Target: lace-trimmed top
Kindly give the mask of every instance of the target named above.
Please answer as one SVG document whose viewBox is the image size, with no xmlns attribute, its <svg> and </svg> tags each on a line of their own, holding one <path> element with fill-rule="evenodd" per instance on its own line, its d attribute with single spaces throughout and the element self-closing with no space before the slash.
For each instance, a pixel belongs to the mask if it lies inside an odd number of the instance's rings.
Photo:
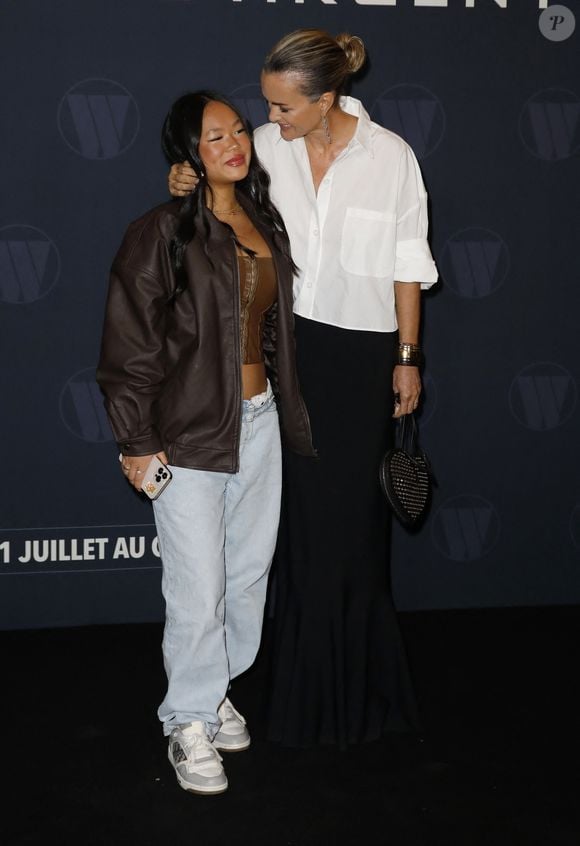
<svg viewBox="0 0 580 846">
<path fill-rule="evenodd" d="M 272 257 L 259 257 L 248 255 L 238 256 L 240 284 L 241 364 L 251 364 L 263 362 L 263 330 L 266 313 L 276 300 L 277 296 L 277 281 L 274 263 Z"/>
</svg>

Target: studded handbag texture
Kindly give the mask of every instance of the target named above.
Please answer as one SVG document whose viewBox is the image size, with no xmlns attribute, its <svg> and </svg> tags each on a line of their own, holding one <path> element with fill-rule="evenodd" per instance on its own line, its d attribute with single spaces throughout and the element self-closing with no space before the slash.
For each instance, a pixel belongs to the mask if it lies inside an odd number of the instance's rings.
<svg viewBox="0 0 580 846">
<path fill-rule="evenodd" d="M 429 462 L 424 452 L 419 449 L 417 424 L 413 414 L 407 414 L 399 419 L 394 448 L 387 451 L 380 464 L 379 473 L 380 484 L 390 506 L 401 524 L 408 529 L 418 528 L 427 514 L 431 495 L 432 477 Z"/>
</svg>

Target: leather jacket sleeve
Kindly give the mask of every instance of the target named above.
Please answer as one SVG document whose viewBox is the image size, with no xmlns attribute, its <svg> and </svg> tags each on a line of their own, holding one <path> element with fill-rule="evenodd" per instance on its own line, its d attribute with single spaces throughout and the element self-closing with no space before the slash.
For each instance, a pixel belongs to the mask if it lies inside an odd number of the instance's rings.
<svg viewBox="0 0 580 846">
<path fill-rule="evenodd" d="M 165 347 L 168 289 L 166 274 L 171 264 L 165 239 L 146 237 L 132 226 L 128 232 L 112 266 L 106 309 L 100 359 L 97 371 L 97 380 L 105 396 L 105 406 L 115 437 L 122 452 L 127 455 L 145 455 L 160 451 L 163 447 L 156 425 L 156 401 L 165 377 Z"/>
<path fill-rule="evenodd" d="M 267 374 L 275 397 L 278 402 L 280 394 L 277 369 L 276 354 L 276 332 L 278 312 L 278 305 L 276 301 L 270 308 L 266 314 L 263 332 L 263 348 L 264 358 Z"/>
</svg>

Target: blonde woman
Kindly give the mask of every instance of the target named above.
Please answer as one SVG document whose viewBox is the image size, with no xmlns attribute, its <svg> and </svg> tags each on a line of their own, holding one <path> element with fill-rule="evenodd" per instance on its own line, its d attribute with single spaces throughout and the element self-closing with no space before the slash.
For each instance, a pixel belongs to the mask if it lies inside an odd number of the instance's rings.
<svg viewBox="0 0 580 846">
<path fill-rule="evenodd" d="M 421 291 L 437 282 L 437 273 L 427 241 L 427 197 L 415 155 L 401 138 L 371 121 L 360 101 L 343 95 L 351 78 L 365 63 L 365 50 L 361 39 L 346 34 L 334 38 L 321 30 L 299 30 L 282 38 L 267 55 L 260 79 L 271 122 L 255 131 L 256 150 L 271 179 L 272 196 L 284 219 L 298 272 L 294 279 L 294 308 L 298 374 L 311 419 L 317 462 L 289 453 L 284 454 L 283 509 L 276 558 L 275 635 L 268 737 L 293 747 L 335 742 L 339 746 L 376 739 L 385 731 L 415 728 L 419 720 L 391 595 L 389 567 L 390 520 L 378 483 L 378 462 L 392 441 L 392 420 L 416 409 L 421 389 L 419 336 Z M 196 189 L 188 167 L 175 166 L 170 173 L 170 190 L 177 195 Z"/>
</svg>

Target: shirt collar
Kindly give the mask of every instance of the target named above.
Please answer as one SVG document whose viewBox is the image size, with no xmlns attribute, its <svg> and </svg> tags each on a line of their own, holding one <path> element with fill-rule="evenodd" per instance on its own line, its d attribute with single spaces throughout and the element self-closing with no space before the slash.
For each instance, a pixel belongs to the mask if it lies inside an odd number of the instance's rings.
<svg viewBox="0 0 580 846">
<path fill-rule="evenodd" d="M 364 108 L 361 101 L 355 98 L 346 96 L 342 96 L 339 101 L 342 109 L 347 113 L 353 115 L 358 118 L 357 128 L 354 136 L 350 143 L 359 143 L 372 159 L 374 155 L 372 145 L 372 130 L 370 117 Z M 276 144 L 281 142 L 288 143 L 282 139 L 279 130 L 274 142 Z"/>
<path fill-rule="evenodd" d="M 340 107 L 347 113 L 358 117 L 357 129 L 351 143 L 359 143 L 372 159 L 374 156 L 372 141 L 372 127 L 370 117 L 363 106 L 361 101 L 355 98 L 344 96 L 340 98 Z"/>
</svg>

